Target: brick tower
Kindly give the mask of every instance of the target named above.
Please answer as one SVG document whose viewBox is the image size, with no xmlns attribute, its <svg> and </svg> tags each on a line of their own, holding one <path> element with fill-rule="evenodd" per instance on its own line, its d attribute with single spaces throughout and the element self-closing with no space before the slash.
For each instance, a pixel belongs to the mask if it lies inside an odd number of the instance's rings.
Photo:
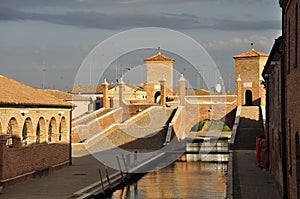
<svg viewBox="0 0 300 199">
<path fill-rule="evenodd" d="M 145 87 L 147 94 L 147 102 L 150 103 L 158 103 L 160 98 L 160 81 L 163 77 L 165 79 L 166 95 L 167 96 L 172 96 L 173 94 L 173 64 L 175 60 L 166 56 L 161 54 L 160 49 L 158 49 L 158 53 L 156 55 L 149 57 L 144 60 L 146 64 L 146 70 L 147 68 L 146 76 L 147 74 L 146 87 Z"/>
<path fill-rule="evenodd" d="M 257 51 L 253 49 L 249 51 L 238 55 L 233 57 L 236 63 L 236 92 L 238 101 L 237 104 L 238 106 L 245 105 L 251 106 L 252 105 L 265 105 L 265 90 L 261 82 L 263 81 L 262 72 L 265 64 L 268 58 L 268 55 L 264 53 Z"/>
</svg>

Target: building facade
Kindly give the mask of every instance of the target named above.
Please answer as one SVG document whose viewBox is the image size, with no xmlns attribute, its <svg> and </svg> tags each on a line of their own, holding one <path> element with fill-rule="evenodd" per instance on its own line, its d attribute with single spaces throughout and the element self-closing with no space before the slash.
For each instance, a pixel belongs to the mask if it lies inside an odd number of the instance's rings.
<svg viewBox="0 0 300 199">
<path fill-rule="evenodd" d="M 282 9 L 282 37 L 276 40 L 271 53 L 272 55 L 269 59 L 263 74 L 266 82 L 267 98 L 267 133 L 269 136 L 269 168 L 276 178 L 283 198 L 300 198 L 300 145 L 299 141 L 300 131 L 299 115 L 300 107 L 300 95 L 299 91 L 300 79 L 299 62 L 300 58 L 299 47 L 299 40 L 300 34 L 298 30 L 300 26 L 299 0 L 280 0 L 279 2 Z"/>
<path fill-rule="evenodd" d="M 267 160 L 267 166 L 271 173 L 274 175 L 281 193 L 283 192 L 283 166 L 284 156 L 283 152 L 282 147 L 285 141 L 283 138 L 285 134 L 284 130 L 283 132 L 282 118 L 283 120 L 282 113 L 283 110 L 281 105 L 284 101 L 281 97 L 283 91 L 282 86 L 282 79 L 283 77 L 281 69 L 282 69 L 282 62 L 283 44 L 282 37 L 278 37 L 280 38 L 276 39 L 271 51 L 269 58 L 262 74 L 265 80 L 264 84 L 266 91 L 266 126 L 265 131 L 267 142 L 267 149 L 268 153 Z"/>
<path fill-rule="evenodd" d="M 72 104 L 59 99 L 40 90 L 28 86 L 6 77 L 0 75 L 0 133 L 1 137 L 0 142 L 0 183 L 4 185 L 46 173 L 65 166 L 71 164 L 71 139 L 70 135 L 71 129 L 71 118 Z"/>
<path fill-rule="evenodd" d="M 280 4 L 282 8 L 283 18 L 282 17 L 283 28 L 282 32 L 283 36 L 284 51 L 283 56 L 283 73 L 285 81 L 283 82 L 285 91 L 284 95 L 285 104 L 284 108 L 285 114 L 285 135 L 283 139 L 286 141 L 283 147 L 284 155 L 286 165 L 284 165 L 284 181 L 287 180 L 284 184 L 284 194 L 289 198 L 300 198 L 300 148 L 299 141 L 300 125 L 299 121 L 300 101 L 299 102 L 300 96 L 299 90 L 300 78 L 299 64 L 300 58 L 299 47 L 300 33 L 298 30 L 300 25 L 299 23 L 300 19 L 299 6 L 299 0 L 280 0 Z"/>
</svg>

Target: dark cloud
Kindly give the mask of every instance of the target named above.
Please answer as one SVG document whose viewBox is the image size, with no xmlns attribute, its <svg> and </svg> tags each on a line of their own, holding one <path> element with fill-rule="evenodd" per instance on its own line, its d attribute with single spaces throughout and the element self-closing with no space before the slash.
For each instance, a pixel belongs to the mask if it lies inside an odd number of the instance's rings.
<svg viewBox="0 0 300 199">
<path fill-rule="evenodd" d="M 260 4 L 265 3 L 263 4 L 277 3 L 278 5 L 278 0 L 25 0 L 27 1 L 21 0 L 0 0 L 1 7 L 14 8 L 26 8 L 49 7 L 55 7 L 78 8 L 100 8 L 104 6 L 125 6 L 142 5 L 165 4 L 170 4 L 168 5 L 176 4 L 180 4 L 195 3 L 199 4 L 204 3 L 222 3 L 226 4 L 226 3 L 249 4 Z"/>
<path fill-rule="evenodd" d="M 135 13 L 129 12 L 109 14 L 91 11 L 70 11 L 63 14 L 48 14 L 27 12 L 14 9 L 2 8 L 0 10 L 0 21 L 9 20 L 22 20 L 45 21 L 51 23 L 57 24 L 100 29 L 123 29 L 137 27 L 143 27 L 152 26 L 169 28 L 174 29 L 192 29 L 207 28 L 221 30 L 249 30 L 272 29 L 280 29 L 280 20 L 259 20 L 255 19 L 251 20 L 219 19 L 218 18 L 212 19 L 200 17 L 191 14 L 181 13 L 183 14 L 163 13 L 145 13 L 139 12 Z"/>
<path fill-rule="evenodd" d="M 279 20 L 261 20 L 257 19 L 253 20 L 239 20 L 221 19 L 217 19 L 213 25 L 207 27 L 209 27 L 214 29 L 223 30 L 263 30 L 274 29 L 276 30 L 281 29 L 281 21 Z"/>
</svg>

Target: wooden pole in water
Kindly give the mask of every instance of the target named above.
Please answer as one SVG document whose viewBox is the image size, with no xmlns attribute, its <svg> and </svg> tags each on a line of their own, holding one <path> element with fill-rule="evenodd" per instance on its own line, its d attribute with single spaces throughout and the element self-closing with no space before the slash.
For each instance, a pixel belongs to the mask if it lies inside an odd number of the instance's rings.
<svg viewBox="0 0 300 199">
<path fill-rule="evenodd" d="M 110 190 L 112 190 L 112 186 L 111 185 L 109 176 L 107 166 L 105 166 L 106 175 L 109 186 Z"/>
<path fill-rule="evenodd" d="M 105 191 L 102 177 L 101 169 L 99 167 L 98 170 L 100 177 L 101 184 L 103 193 L 105 193 Z"/>
<path fill-rule="evenodd" d="M 128 170 L 127 165 L 125 159 L 124 154 L 122 154 L 123 164 L 124 162 L 125 169 L 127 173 L 127 177 L 128 175 Z"/>
<path fill-rule="evenodd" d="M 119 158 L 117 155 L 116 157 L 118 164 L 120 172 L 122 179 L 123 184 L 124 182 L 124 178 L 122 170 L 120 163 Z"/>
</svg>

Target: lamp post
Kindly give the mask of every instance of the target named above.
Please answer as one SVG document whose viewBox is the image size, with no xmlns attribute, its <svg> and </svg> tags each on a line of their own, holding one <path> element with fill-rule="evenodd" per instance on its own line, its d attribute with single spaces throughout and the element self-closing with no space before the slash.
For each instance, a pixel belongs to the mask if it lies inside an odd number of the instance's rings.
<svg viewBox="0 0 300 199">
<path fill-rule="evenodd" d="M 46 68 L 44 68 L 42 69 L 43 73 L 43 78 L 42 87 L 44 90 L 45 86 L 45 78 Z"/>
</svg>

